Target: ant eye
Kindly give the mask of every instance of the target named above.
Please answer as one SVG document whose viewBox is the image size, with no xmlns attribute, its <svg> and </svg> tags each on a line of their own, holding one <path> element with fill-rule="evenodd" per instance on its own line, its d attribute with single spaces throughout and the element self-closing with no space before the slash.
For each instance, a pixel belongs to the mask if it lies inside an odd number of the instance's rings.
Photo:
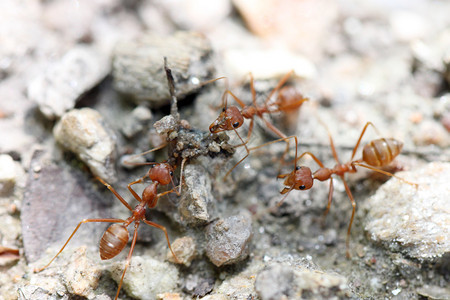
<svg viewBox="0 0 450 300">
<path fill-rule="evenodd" d="M 232 124 L 234 128 L 235 128 L 239 127 L 240 123 L 238 122 L 236 122 Z"/>
<path fill-rule="evenodd" d="M 305 189 L 305 185 L 303 185 L 299 186 L 300 191 L 301 190 L 304 190 Z"/>
<path fill-rule="evenodd" d="M 295 170 L 300 170 L 302 168 L 300 166 L 296 166 Z"/>
<path fill-rule="evenodd" d="M 170 176 L 173 176 L 173 171 L 171 171 L 169 172 Z"/>
</svg>

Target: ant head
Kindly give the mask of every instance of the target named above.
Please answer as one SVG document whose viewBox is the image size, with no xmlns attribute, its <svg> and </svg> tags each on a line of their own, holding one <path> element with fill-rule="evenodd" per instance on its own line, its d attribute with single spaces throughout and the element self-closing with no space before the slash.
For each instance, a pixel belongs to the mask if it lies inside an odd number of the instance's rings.
<svg viewBox="0 0 450 300">
<path fill-rule="evenodd" d="M 310 168 L 305 166 L 297 166 L 294 172 L 294 176 L 293 189 L 300 190 L 306 190 L 310 189 L 313 185 L 313 178 L 312 173 Z"/>
<path fill-rule="evenodd" d="M 243 125 L 244 119 L 239 109 L 235 106 L 231 106 L 226 108 L 222 111 L 217 119 L 210 125 L 209 129 L 211 133 L 217 133 L 222 131 L 226 131 L 236 129 Z"/>
<path fill-rule="evenodd" d="M 148 172 L 148 176 L 152 181 L 156 181 L 161 184 L 164 185 L 168 184 L 172 181 L 172 177 L 174 173 L 174 170 L 172 166 L 167 163 L 158 163 L 160 164 L 155 164 Z"/>
<path fill-rule="evenodd" d="M 241 111 L 235 106 L 229 106 L 225 112 L 226 114 L 227 128 L 230 128 L 226 130 L 236 129 L 243 125 L 244 121 L 244 117 L 242 115 Z"/>
</svg>

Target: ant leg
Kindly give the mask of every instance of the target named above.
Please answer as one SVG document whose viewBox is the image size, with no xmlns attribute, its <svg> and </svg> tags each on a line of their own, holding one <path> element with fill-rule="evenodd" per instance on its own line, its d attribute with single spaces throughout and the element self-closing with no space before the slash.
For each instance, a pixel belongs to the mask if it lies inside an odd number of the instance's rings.
<svg viewBox="0 0 450 300">
<path fill-rule="evenodd" d="M 138 230 L 139 224 L 139 222 L 135 222 L 135 227 L 130 249 L 127 257 L 124 269 L 122 275 L 117 291 L 115 298 L 115 300 L 117 300 L 122 286 L 124 277 L 127 270 L 130 264 L 131 260 L 132 254 L 134 250 L 137 239 Z"/>
<path fill-rule="evenodd" d="M 419 185 L 416 183 L 411 182 L 404 179 L 386 171 L 378 169 L 368 165 L 361 163 L 357 162 L 353 162 L 352 164 L 366 168 L 379 173 L 389 176 L 393 177 L 403 182 L 416 187 L 417 189 Z"/>
<path fill-rule="evenodd" d="M 294 189 L 294 185 L 293 185 L 289 188 L 285 187 L 280 193 L 285 195 L 276 205 L 276 207 L 280 207 L 290 192 Z"/>
<path fill-rule="evenodd" d="M 144 179 L 146 176 L 143 177 L 137 180 L 132 182 L 127 185 L 128 189 L 138 202 L 142 202 L 142 200 L 140 196 L 133 190 L 131 186 L 138 183 L 142 183 Z"/>
<path fill-rule="evenodd" d="M 325 211 L 323 215 L 322 222 L 323 226 L 325 223 L 325 219 L 327 215 L 329 212 L 331 206 L 333 193 L 334 192 L 333 177 L 330 177 L 330 182 L 328 200 L 327 206 Z"/>
<path fill-rule="evenodd" d="M 208 84 L 215 82 L 219 80 L 224 79 L 226 80 L 228 86 L 228 84 L 227 77 L 223 76 L 221 77 L 217 77 L 219 78 L 212 79 L 202 82 L 197 85 L 198 87 L 202 87 Z"/>
<path fill-rule="evenodd" d="M 269 94 L 265 102 L 266 107 L 267 105 L 267 104 L 270 100 L 270 99 L 276 91 L 278 91 L 287 81 L 294 73 L 294 72 L 295 71 L 291 70 L 281 78 L 277 85 Z"/>
<path fill-rule="evenodd" d="M 236 134 L 242 142 L 242 144 L 236 146 L 236 147 L 243 146 L 245 147 L 247 154 L 240 160 L 225 174 L 224 179 L 226 179 L 237 166 L 249 156 L 250 152 L 250 151 L 246 144 L 248 142 L 244 142 L 244 141 L 238 133 L 236 129 L 233 128 Z"/>
<path fill-rule="evenodd" d="M 284 173 L 286 174 L 281 174 L 277 175 L 278 180 L 279 179 L 283 179 L 290 175 L 292 173 Z"/>
<path fill-rule="evenodd" d="M 163 144 L 159 146 L 154 148 L 138 154 L 132 155 L 132 156 L 128 158 L 132 160 L 134 159 L 147 154 L 161 149 L 167 146 L 167 143 L 163 143 Z M 136 163 L 131 161 L 125 160 L 123 163 L 127 165 L 137 166 L 148 165 L 159 164 L 155 162 L 149 163 L 151 162 L 140 163 Z"/>
<path fill-rule="evenodd" d="M 324 168 L 324 166 L 322 162 L 313 154 L 310 152 L 305 152 L 301 154 L 295 162 L 295 167 L 296 165 L 298 160 L 300 160 L 303 156 L 308 155 L 322 168 Z"/>
<path fill-rule="evenodd" d="M 157 194 L 157 196 L 155 197 L 159 198 L 165 195 L 173 192 L 177 193 L 177 187 L 175 187 L 170 190 Z"/>
<path fill-rule="evenodd" d="M 97 181 L 98 180 L 104 185 L 120 200 L 123 205 L 127 207 L 130 211 L 133 211 L 133 209 L 116 191 L 111 185 L 107 183 L 99 177 L 96 177 Z"/>
<path fill-rule="evenodd" d="M 86 219 L 79 222 L 79 223 L 74 230 L 65 243 L 56 255 L 52 258 L 48 264 L 43 267 L 34 269 L 34 272 L 40 272 L 48 267 L 59 255 L 65 248 L 69 242 L 78 230 L 82 224 L 86 223 L 99 222 L 121 223 L 125 222 L 126 221 L 119 219 Z"/>
<path fill-rule="evenodd" d="M 245 104 L 236 96 L 229 90 L 228 90 L 224 92 L 226 93 L 224 94 L 228 94 L 231 95 L 234 100 L 242 107 L 240 108 L 244 108 L 245 106 Z"/>
<path fill-rule="evenodd" d="M 356 210 L 356 203 L 344 177 L 345 176 L 340 176 L 343 182 L 345 189 L 350 200 L 352 205 L 352 212 L 350 221 L 347 232 L 346 241 L 346 254 L 347 258 L 350 258 L 351 257 L 349 249 L 350 236 L 352 224 L 353 222 Z"/>
<path fill-rule="evenodd" d="M 332 150 L 332 154 L 335 160 L 338 164 L 342 164 L 341 163 L 339 159 L 335 148 L 333 139 L 330 131 L 327 125 L 317 116 L 318 120 L 326 130 L 329 138 L 331 150 Z"/>
<path fill-rule="evenodd" d="M 145 222 L 147 225 L 155 227 L 160 229 L 164 232 L 168 245 L 169 248 L 172 254 L 177 262 L 177 263 L 181 264 L 181 261 L 178 259 L 173 250 L 170 243 L 169 238 L 167 231 L 165 227 L 156 223 L 149 221 L 145 219 L 142 221 Z"/>
<path fill-rule="evenodd" d="M 367 122 L 364 127 L 356 144 L 352 152 L 352 155 L 350 161 L 352 161 L 354 157 L 362 139 L 363 135 L 365 134 L 366 130 L 370 124 L 372 126 L 378 135 L 380 135 L 379 131 L 378 130 L 374 125 L 372 122 Z"/>
</svg>

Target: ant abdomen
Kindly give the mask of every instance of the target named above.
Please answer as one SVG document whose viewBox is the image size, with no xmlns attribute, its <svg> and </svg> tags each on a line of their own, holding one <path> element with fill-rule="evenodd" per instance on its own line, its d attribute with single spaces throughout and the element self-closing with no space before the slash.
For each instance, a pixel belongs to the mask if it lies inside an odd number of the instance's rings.
<svg viewBox="0 0 450 300">
<path fill-rule="evenodd" d="M 380 138 L 372 141 L 368 144 L 364 146 L 363 151 L 363 161 L 372 166 L 378 167 L 387 165 L 394 160 L 397 155 L 402 151 L 403 143 L 399 141 L 392 138 Z"/>
<path fill-rule="evenodd" d="M 112 258 L 116 256 L 124 249 L 127 244 L 129 237 L 128 230 L 124 225 L 120 224 L 112 224 L 104 233 L 101 239 L 99 248 L 100 256 L 102 260 L 107 260 Z"/>
</svg>

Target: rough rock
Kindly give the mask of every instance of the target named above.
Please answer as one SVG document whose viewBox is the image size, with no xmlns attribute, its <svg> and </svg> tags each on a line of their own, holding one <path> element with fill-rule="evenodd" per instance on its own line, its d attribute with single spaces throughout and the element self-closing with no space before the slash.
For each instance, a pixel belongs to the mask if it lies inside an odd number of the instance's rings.
<svg viewBox="0 0 450 300">
<path fill-rule="evenodd" d="M 241 264 L 239 270 L 236 274 L 232 275 L 228 274 L 224 272 L 219 275 L 224 278 L 222 282 L 214 289 L 213 293 L 221 294 L 226 296 L 226 299 L 257 299 L 257 293 L 255 290 L 255 280 L 258 273 L 260 271 L 263 269 L 264 265 L 260 260 L 249 260 L 249 262 L 245 264 Z"/>
<path fill-rule="evenodd" d="M 211 180 L 206 171 L 203 167 L 199 165 L 190 164 L 185 167 L 183 176 L 184 186 L 183 191 L 178 206 L 178 210 L 183 222 L 196 226 L 203 225 L 210 221 L 215 214 L 214 205 L 214 199 L 211 193 Z"/>
<path fill-rule="evenodd" d="M 39 109 L 47 118 L 52 119 L 59 118 L 67 111 L 73 108 L 77 100 L 80 96 L 94 87 L 109 73 L 109 59 L 91 47 L 85 46 L 77 46 L 68 51 L 61 59 L 52 65 L 40 76 L 34 79 L 28 87 L 28 97 L 39 105 Z"/>
<path fill-rule="evenodd" d="M 0 157 L 0 195 L 3 196 L 9 194 L 13 189 L 16 182 L 16 178 L 18 174 L 18 165 L 14 161 L 10 155 L 5 154 L 1 154 Z"/>
<path fill-rule="evenodd" d="M 161 293 L 163 294 L 158 294 L 157 297 L 158 300 L 183 300 L 183 297 L 178 293 Z"/>
<path fill-rule="evenodd" d="M 170 36 L 161 36 L 150 33 L 132 41 L 118 43 L 114 51 L 113 66 L 113 72 L 115 89 L 120 92 L 132 96 L 139 101 L 149 101 L 154 106 L 160 106 L 168 103 L 170 98 L 167 80 L 163 65 L 163 57 L 167 57 L 168 66 L 172 71 L 175 83 L 177 97 L 181 99 L 185 95 L 199 88 L 202 81 L 210 80 L 215 69 L 211 59 L 212 49 L 207 39 L 201 34 L 194 32 L 177 32 Z"/>
<path fill-rule="evenodd" d="M 152 115 L 151 111 L 146 106 L 140 105 L 135 108 L 129 116 L 127 116 L 127 119 L 121 128 L 122 133 L 128 138 L 131 138 L 144 129 L 146 125 L 151 121 Z"/>
<path fill-rule="evenodd" d="M 428 299 L 434 300 L 435 299 L 446 300 L 450 300 L 450 288 L 445 288 L 437 286 L 424 285 L 424 286 L 418 288 L 417 291 L 418 294 Z"/>
<path fill-rule="evenodd" d="M 225 295 L 221 294 L 210 294 L 212 295 L 208 295 L 202 298 L 204 300 L 226 300 L 228 299 Z"/>
<path fill-rule="evenodd" d="M 195 242 L 193 238 L 189 236 L 186 236 L 181 238 L 176 239 L 171 245 L 174 252 L 181 263 L 186 266 L 189 267 L 192 261 L 196 255 L 196 246 Z M 173 263 L 178 263 L 173 256 L 171 251 L 169 250 L 166 257 L 169 261 Z"/>
<path fill-rule="evenodd" d="M 61 254 L 51 267 L 49 267 L 38 273 L 30 274 L 30 286 L 38 286 L 54 297 L 62 293 L 80 296 L 89 298 L 93 298 L 95 294 L 95 289 L 97 288 L 102 270 L 102 267 L 97 263 L 92 262 L 86 255 L 86 247 L 80 247 L 74 252 L 66 251 Z M 48 256 L 37 262 L 39 267 L 48 262 Z"/>
<path fill-rule="evenodd" d="M 332 274 L 316 270 L 312 270 L 300 266 L 288 265 L 281 263 L 273 263 L 257 275 L 255 284 L 255 288 L 262 300 L 289 299 L 305 298 L 314 299 L 333 299 L 337 296 L 343 297 L 348 296 L 348 286 L 344 277 L 336 274 Z"/>
<path fill-rule="evenodd" d="M 275 265 L 259 273 L 256 279 L 255 288 L 258 293 L 263 300 L 269 300 L 282 299 L 282 297 L 294 297 L 291 293 L 294 278 L 294 274 L 293 270 L 285 266 Z"/>
<path fill-rule="evenodd" d="M 97 111 L 89 108 L 73 109 L 64 115 L 54 128 L 53 133 L 56 140 L 65 148 L 75 153 L 81 160 L 87 164 L 93 174 L 100 177 L 108 183 L 112 183 L 116 182 L 116 172 L 114 168 L 114 163 L 116 158 L 115 147 L 115 135 L 109 130 L 102 117 Z"/>
<path fill-rule="evenodd" d="M 219 267 L 223 265 L 233 264 L 243 260 L 248 257 L 250 242 L 252 235 L 252 224 L 251 217 L 247 214 L 242 214 L 221 219 L 222 218 L 212 223 L 206 228 L 207 238 L 206 254 L 213 264 Z"/>
<path fill-rule="evenodd" d="M 179 126 L 179 124 L 175 118 L 171 115 L 167 115 L 162 118 L 154 123 L 153 125 L 156 131 L 159 135 L 162 135 L 167 134 L 172 131 L 176 131 Z"/>
<path fill-rule="evenodd" d="M 56 248 L 52 248 L 52 253 L 55 254 L 80 221 L 86 218 L 102 217 L 110 211 L 103 205 L 99 194 L 93 190 L 91 184 L 87 183 L 80 171 L 70 170 L 66 167 L 58 166 L 47 157 L 48 153 L 44 152 L 36 152 L 32 159 L 22 207 L 21 218 L 24 253 L 27 260 L 33 262 L 40 258 L 52 243 Z M 68 246 L 78 245 L 82 242 L 87 245 L 95 245 L 100 235 L 99 230 L 84 230 L 84 226 L 90 226 L 85 224 L 77 233 Z"/>
<path fill-rule="evenodd" d="M 221 23 L 231 11 L 231 5 L 230 1 L 222 0 L 217 0 L 213 3 L 208 0 L 192 0 L 186 1 L 182 0 L 170 1 L 162 1 L 154 1 L 153 4 L 164 10 L 165 14 L 169 15 L 171 20 L 180 28 L 185 28 L 191 30 L 196 30 L 207 31 Z"/>
<path fill-rule="evenodd" d="M 133 256 L 129 267 L 123 281 L 123 290 L 132 297 L 145 300 L 152 300 L 157 299 L 157 295 L 170 292 L 176 289 L 179 275 L 176 267 L 170 264 L 148 257 L 144 258 L 140 256 Z M 112 269 L 112 278 L 119 284 L 123 271 L 124 261 L 113 264 Z"/>
<path fill-rule="evenodd" d="M 101 273 L 101 269 L 98 264 L 92 262 L 87 259 L 86 254 L 86 247 L 81 247 L 73 255 L 69 265 L 64 269 L 64 283 L 66 286 L 69 293 L 80 296 L 87 297 L 93 295 L 93 290 L 95 290 L 98 286 Z"/>
<path fill-rule="evenodd" d="M 396 175 L 409 181 L 420 184 L 417 188 L 394 178 L 390 180 L 378 189 L 375 195 L 370 198 L 365 205 L 368 212 L 365 228 L 373 241 L 383 243 L 391 250 L 405 252 L 408 256 L 424 260 L 442 256 L 450 251 L 450 210 L 448 199 L 450 192 L 450 163 L 433 162 L 420 169 L 408 172 L 397 173 Z"/>
</svg>

